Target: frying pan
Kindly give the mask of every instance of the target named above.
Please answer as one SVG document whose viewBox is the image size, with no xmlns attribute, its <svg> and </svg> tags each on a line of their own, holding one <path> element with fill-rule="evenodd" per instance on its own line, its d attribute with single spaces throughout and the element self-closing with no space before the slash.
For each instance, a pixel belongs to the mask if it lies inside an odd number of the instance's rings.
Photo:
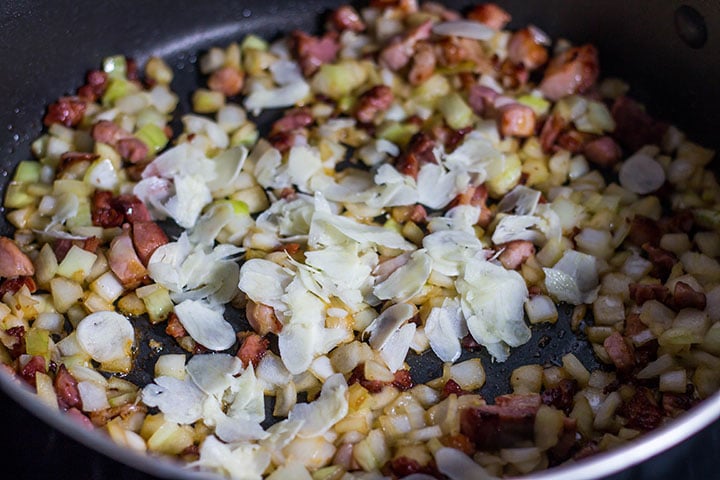
<svg viewBox="0 0 720 480">
<path fill-rule="evenodd" d="M 0 193 L 4 192 L 15 165 L 30 156 L 29 146 L 42 130 L 41 120 L 46 106 L 60 96 L 74 92 L 87 70 L 97 67 L 105 56 L 120 53 L 133 57 L 141 64 L 151 55 L 163 56 L 176 72 L 172 88 L 182 96 L 178 114 L 189 112 L 188 95 L 200 80 L 196 64 L 199 53 L 214 45 L 224 45 L 251 32 L 271 39 L 294 29 L 320 30 L 322 14 L 340 4 L 329 0 L 245 1 L 161 1 L 19 0 L 0 5 L 0 142 Z M 720 90 L 716 85 L 720 77 L 720 39 L 720 3 L 709 0 L 696 0 L 685 2 L 645 0 L 552 0 L 540 2 L 497 1 L 513 15 L 511 29 L 534 23 L 555 38 L 563 36 L 576 43 L 591 42 L 599 46 L 603 76 L 617 75 L 631 83 L 633 96 L 646 104 L 653 115 L 676 124 L 699 143 L 718 149 L 717 129 L 720 124 Z M 532 478 L 559 479 L 598 478 L 626 469 L 687 439 L 720 418 L 720 394 L 716 394 L 674 422 L 645 436 L 625 447 L 539 474 Z M 569 309 L 562 309 L 558 325 L 535 328 L 532 340 L 514 351 L 507 362 L 498 364 L 481 355 L 489 379 L 481 392 L 489 398 L 508 391 L 509 372 L 524 363 L 556 363 L 563 354 L 573 352 L 589 367 L 597 366 L 586 341 L 567 328 Z M 197 478 L 201 476 L 170 462 L 137 455 L 119 448 L 106 438 L 80 430 L 74 423 L 45 409 L 32 394 L 0 375 L 0 387 L 11 398 L 45 422 L 103 454 L 148 473 L 167 478 Z M 433 354 L 408 358 L 414 378 L 421 380 L 439 376 L 442 366 Z M 154 362 L 151 353 L 141 350 L 134 380 L 148 381 Z M 11 235 L 11 228 L 3 217 L 0 221 L 0 235 Z M 232 320 L 237 329 L 247 324 L 239 315 Z M 447 1 L 454 8 L 469 6 L 466 1 Z M 272 114 L 259 120 L 262 127 L 271 121 Z M 155 335 L 151 329 L 143 334 Z"/>
</svg>

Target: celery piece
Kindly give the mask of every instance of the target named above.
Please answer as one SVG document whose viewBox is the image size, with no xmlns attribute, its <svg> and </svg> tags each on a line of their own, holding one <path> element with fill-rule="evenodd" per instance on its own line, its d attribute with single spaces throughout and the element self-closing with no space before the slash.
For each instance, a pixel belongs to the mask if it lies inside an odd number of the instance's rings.
<svg viewBox="0 0 720 480">
<path fill-rule="evenodd" d="M 249 208 L 247 204 L 243 201 L 239 200 L 228 200 L 227 202 L 233 209 L 233 214 L 241 216 L 246 216 L 250 215 Z M 219 202 L 222 203 L 224 202 Z"/>
<path fill-rule="evenodd" d="M 383 227 L 387 229 L 392 230 L 398 233 L 402 233 L 402 226 L 392 218 L 390 218 L 384 223 Z"/>
<path fill-rule="evenodd" d="M 246 53 L 247 50 L 251 49 L 263 51 L 267 51 L 269 47 L 268 42 L 261 38 L 255 35 L 247 35 L 243 40 L 240 46 L 242 52 Z"/>
<path fill-rule="evenodd" d="M 413 89 L 410 98 L 415 102 L 433 108 L 438 98 L 442 97 L 450 93 L 451 87 L 449 82 L 446 77 L 438 74 L 434 74 L 424 82 Z"/>
<path fill-rule="evenodd" d="M 4 206 L 7 208 L 19 209 L 33 204 L 36 198 L 26 192 L 26 183 L 11 182 L 7 188 Z"/>
<path fill-rule="evenodd" d="M 44 357 L 46 361 L 50 359 L 50 334 L 48 330 L 37 328 L 29 328 L 25 336 L 26 348 L 27 355 L 36 355 Z"/>
<path fill-rule="evenodd" d="M 114 56 L 108 57 L 103 60 L 103 68 L 104 72 L 108 74 L 111 79 L 123 79 L 127 78 L 127 62 L 125 57 L 121 55 Z"/>
<path fill-rule="evenodd" d="M 42 166 L 39 162 L 33 161 L 21 161 L 18 165 L 13 178 L 13 182 L 23 182 L 36 183 L 40 181 L 40 171 Z"/>
<path fill-rule="evenodd" d="M 259 133 L 255 124 L 248 122 L 234 132 L 230 140 L 230 146 L 233 147 L 242 145 L 249 147 L 253 146 L 257 141 L 259 137 Z"/>
<path fill-rule="evenodd" d="M 530 108 L 534 111 L 537 116 L 542 116 L 547 114 L 549 110 L 550 106 L 550 102 L 541 97 L 533 95 L 524 95 L 517 98 L 517 102 Z"/>
<path fill-rule="evenodd" d="M 105 106 L 110 106 L 114 105 L 115 101 L 127 95 L 131 90 L 129 82 L 122 78 L 114 78 L 109 81 L 108 86 L 102 98 L 102 104 Z"/>
<path fill-rule="evenodd" d="M 385 139 L 397 145 L 406 145 L 412 136 L 419 131 L 420 127 L 413 123 L 407 123 L 405 124 L 397 122 L 389 122 L 384 124 L 377 130 L 377 137 Z"/>
<path fill-rule="evenodd" d="M 155 124 L 149 123 L 143 126 L 137 131 L 135 132 L 135 136 L 146 144 L 152 152 L 156 153 L 164 148 L 168 144 L 168 139 L 163 130 Z"/>
<path fill-rule="evenodd" d="M 312 80 L 312 87 L 314 91 L 326 95 L 335 100 L 338 100 L 345 96 L 350 94 L 354 90 L 364 84 L 369 74 L 360 62 L 347 60 L 339 62 L 335 64 L 323 64 L 315 75 Z"/>
<path fill-rule="evenodd" d="M 155 284 L 136 289 L 136 294 L 144 303 L 151 323 L 155 324 L 166 319 L 174 307 L 169 295 L 169 291 L 163 287 Z"/>
<path fill-rule="evenodd" d="M 472 110 L 458 93 L 451 93 L 451 94 L 441 98 L 438 107 L 448 125 L 456 131 L 471 125 L 473 121 L 473 114 Z"/>
<path fill-rule="evenodd" d="M 200 88 L 195 91 L 192 96 L 192 107 L 195 112 L 200 113 L 216 113 L 225 103 L 225 95 L 221 92 Z"/>
<path fill-rule="evenodd" d="M 162 58 L 153 56 L 146 62 L 145 71 L 147 77 L 155 81 L 157 84 L 166 85 L 172 82 L 173 78 L 173 70 L 166 64 Z"/>
<path fill-rule="evenodd" d="M 92 225 L 91 211 L 91 207 L 88 198 L 79 198 L 79 202 L 78 209 L 76 216 L 71 218 L 67 219 L 66 224 L 66 228 L 71 229 L 78 227 L 88 226 Z"/>
</svg>

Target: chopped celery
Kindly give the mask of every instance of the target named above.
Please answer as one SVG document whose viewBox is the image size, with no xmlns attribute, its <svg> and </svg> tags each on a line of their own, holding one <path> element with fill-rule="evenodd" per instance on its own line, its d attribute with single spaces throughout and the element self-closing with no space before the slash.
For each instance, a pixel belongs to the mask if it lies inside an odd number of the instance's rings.
<svg viewBox="0 0 720 480">
<path fill-rule="evenodd" d="M 345 96 L 350 94 L 354 90 L 364 84 L 368 77 L 368 73 L 361 62 L 353 61 L 342 61 L 335 64 L 323 64 L 315 75 L 312 80 L 312 86 L 314 91 L 323 93 L 333 99 L 338 100 Z"/>
<path fill-rule="evenodd" d="M 36 328 L 30 328 L 25 335 L 26 349 L 28 355 L 36 355 L 44 357 L 47 362 L 50 358 L 50 332 L 44 329 Z"/>
<path fill-rule="evenodd" d="M 259 136 L 259 133 L 255 124 L 248 122 L 234 132 L 231 138 L 230 142 L 230 146 L 233 147 L 242 145 L 248 147 L 252 146 L 256 143 Z"/>
<path fill-rule="evenodd" d="M 269 47 L 268 42 L 261 38 L 255 35 L 247 35 L 243 40 L 240 46 L 243 53 L 245 53 L 250 49 L 258 50 L 263 51 L 267 51 Z"/>
<path fill-rule="evenodd" d="M 446 77 L 438 74 L 435 74 L 418 86 L 412 91 L 411 98 L 415 101 L 427 107 L 433 107 L 437 99 L 450 93 L 451 88 L 449 82 Z"/>
<path fill-rule="evenodd" d="M 150 322 L 154 324 L 166 319 L 169 314 L 173 311 L 173 304 L 167 289 L 156 284 L 138 288 L 136 291 L 137 296 L 142 300 L 146 307 Z"/>
<path fill-rule="evenodd" d="M 91 210 L 90 201 L 86 198 L 79 198 L 78 210 L 76 216 L 69 218 L 66 222 L 66 226 L 71 230 L 76 227 L 88 226 L 92 225 Z"/>
<path fill-rule="evenodd" d="M 458 93 L 453 93 L 440 99 L 438 107 L 448 125 L 453 129 L 458 130 L 470 126 L 473 121 L 473 114 L 472 110 Z"/>
<path fill-rule="evenodd" d="M 221 92 L 201 88 L 194 91 L 192 98 L 192 107 L 195 112 L 200 113 L 216 113 L 225 103 L 225 95 Z"/>
<path fill-rule="evenodd" d="M 161 58 L 153 56 L 146 62 L 145 71 L 147 77 L 155 81 L 157 84 L 166 85 L 172 82 L 173 78 L 173 71 Z"/>
<path fill-rule="evenodd" d="M 103 60 L 103 68 L 104 72 L 108 74 L 111 79 L 123 79 L 127 78 L 127 62 L 125 57 L 121 55 L 114 56 L 108 57 Z"/>
<path fill-rule="evenodd" d="M 26 190 L 26 184 L 24 183 L 11 182 L 7 188 L 4 207 L 16 209 L 25 207 L 33 204 L 37 200 L 33 196 L 28 194 Z"/>
<path fill-rule="evenodd" d="M 136 131 L 134 135 L 146 144 L 152 152 L 156 153 L 164 148 L 168 144 L 168 139 L 163 129 L 152 123 L 148 123 L 143 126 L 137 131 Z"/>
<path fill-rule="evenodd" d="M 384 223 L 383 227 L 394 231 L 398 233 L 402 233 L 402 226 L 392 218 L 390 218 Z"/>
<path fill-rule="evenodd" d="M 40 181 L 40 171 L 42 166 L 39 162 L 33 161 L 21 161 L 18 165 L 13 178 L 13 182 L 23 182 L 36 183 Z"/>
<path fill-rule="evenodd" d="M 517 102 L 530 108 L 534 111 L 537 116 L 542 116 L 547 114 L 549 110 L 550 106 L 550 102 L 539 96 L 531 95 L 524 95 L 517 98 Z"/>
<path fill-rule="evenodd" d="M 107 88 L 102 98 L 102 104 L 105 106 L 113 106 L 116 100 L 129 94 L 132 90 L 130 82 L 122 78 L 115 78 L 110 80 Z"/>
<path fill-rule="evenodd" d="M 420 128 L 417 124 L 413 123 L 388 122 L 384 124 L 378 129 L 377 136 L 398 145 L 406 145 L 412 136 L 420 130 Z"/>
</svg>

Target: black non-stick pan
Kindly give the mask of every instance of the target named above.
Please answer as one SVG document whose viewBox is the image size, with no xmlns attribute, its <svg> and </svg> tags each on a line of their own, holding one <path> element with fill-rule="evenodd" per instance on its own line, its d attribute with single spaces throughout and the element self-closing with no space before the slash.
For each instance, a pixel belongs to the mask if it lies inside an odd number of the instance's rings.
<svg viewBox="0 0 720 480">
<path fill-rule="evenodd" d="M 15 165 L 30 156 L 29 145 L 42 131 L 41 120 L 47 105 L 58 97 L 73 92 L 82 83 L 85 72 L 98 66 L 104 57 L 120 53 L 136 59 L 140 65 L 151 55 L 161 55 L 175 71 L 173 89 L 182 95 L 178 116 L 188 111 L 189 94 L 201 81 L 196 62 L 200 53 L 214 45 L 224 45 L 251 32 L 271 39 L 295 29 L 319 30 L 324 13 L 340 4 L 329 0 L 276 1 L 120 1 L 94 2 L 86 0 L 6 1 L 0 7 L 0 193 L 4 192 Z M 566 37 L 577 43 L 592 42 L 600 48 L 602 74 L 624 77 L 633 87 L 633 96 L 645 103 L 654 115 L 678 125 L 698 142 L 714 148 L 720 147 L 720 89 L 716 86 L 720 80 L 720 3 L 714 1 L 594 0 L 510 1 L 497 1 L 513 14 L 511 29 L 533 23 L 555 37 Z M 720 398 L 717 394 L 680 419 L 621 450 L 601 455 L 563 470 L 549 472 L 545 478 L 575 478 L 598 477 L 627 468 L 690 437 L 720 417 Z M 529 363 L 558 363 L 561 356 L 572 351 L 589 367 L 597 366 L 588 343 L 570 330 L 567 320 L 570 310 L 561 308 L 561 319 L 556 326 L 535 326 L 532 341 L 517 349 L 506 363 L 494 363 L 482 356 L 488 379 L 482 393 L 490 398 L 508 391 L 509 373 L 519 365 Z M 0 378 L 2 389 L 19 404 L 52 425 L 93 448 L 145 472 L 175 478 L 188 473 L 174 465 L 123 451 L 106 440 L 81 432 L 75 425 L 42 409 L 38 402 L 24 391 Z M 414 377 L 420 381 L 439 376 L 442 364 L 431 354 L 408 358 Z M 154 361 L 151 352 L 140 351 L 134 380 L 148 382 Z M 4 218 L 0 220 L 0 235 L 9 235 L 11 230 Z M 471 4 L 453 1 L 449 5 L 459 9 Z M 233 320 L 238 328 L 246 322 L 239 315 Z M 272 114 L 259 124 L 269 124 Z"/>
</svg>

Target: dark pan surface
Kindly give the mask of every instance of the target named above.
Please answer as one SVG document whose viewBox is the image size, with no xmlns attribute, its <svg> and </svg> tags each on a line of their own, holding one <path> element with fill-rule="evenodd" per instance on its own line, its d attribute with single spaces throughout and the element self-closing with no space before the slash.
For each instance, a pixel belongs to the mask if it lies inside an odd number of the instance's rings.
<svg viewBox="0 0 720 480">
<path fill-rule="evenodd" d="M 297 28 L 313 31 L 319 29 L 321 14 L 339 3 L 327 0 L 292 1 L 280 2 L 206 0 L 202 2 L 138 1 L 112 1 L 101 4 L 83 0 L 71 2 L 59 1 L 15 1 L 0 5 L 0 59 L 5 67 L 0 74 L 0 193 L 4 191 L 15 164 L 29 157 L 29 144 L 42 130 L 41 120 L 46 106 L 60 96 L 73 92 L 83 81 L 85 71 L 97 67 L 105 56 L 123 52 L 143 64 L 149 55 L 162 55 L 176 71 L 172 88 L 182 96 L 178 116 L 188 111 L 189 94 L 201 81 L 196 65 L 198 54 L 213 45 L 224 45 L 252 31 L 268 39 Z M 720 77 L 720 50 L 716 32 L 720 32 L 720 3 L 707 1 L 687 2 L 698 10 L 705 24 L 706 44 L 696 16 L 684 9 L 676 13 L 679 2 L 646 0 L 629 2 L 616 0 L 600 2 L 589 0 L 529 2 L 514 0 L 499 3 L 513 14 L 512 28 L 534 23 L 554 37 L 564 36 L 576 42 L 592 41 L 600 47 L 603 75 L 619 75 L 633 85 L 632 95 L 647 103 L 648 109 L 659 118 L 672 121 L 700 142 L 718 149 L 720 142 L 716 132 L 720 122 L 720 90 L 715 86 Z M 561 356 L 572 351 L 590 368 L 598 367 L 586 342 L 570 330 L 568 320 L 571 309 L 563 307 L 558 325 L 533 328 L 533 340 L 515 350 L 506 363 L 492 363 L 486 353 L 480 354 L 489 379 L 481 392 L 488 398 L 507 392 L 511 370 L 526 363 L 558 363 Z M 442 364 L 431 352 L 408 358 L 415 379 L 422 381 L 441 376 Z M 156 355 L 143 341 L 137 360 L 138 368 L 131 378 L 142 384 L 149 382 Z M 162 339 L 162 330 L 141 321 L 144 338 Z M 244 319 L 238 314 L 228 314 L 236 329 L 247 327 Z M 7 235 L 11 231 L 2 214 L 0 234 Z M 165 354 L 178 348 L 166 342 Z M 466 2 L 447 2 L 462 7 Z M 269 123 L 270 113 L 260 125 Z M 679 28 L 685 40 L 675 33 Z M 473 356 L 466 351 L 462 359 Z"/>
</svg>

